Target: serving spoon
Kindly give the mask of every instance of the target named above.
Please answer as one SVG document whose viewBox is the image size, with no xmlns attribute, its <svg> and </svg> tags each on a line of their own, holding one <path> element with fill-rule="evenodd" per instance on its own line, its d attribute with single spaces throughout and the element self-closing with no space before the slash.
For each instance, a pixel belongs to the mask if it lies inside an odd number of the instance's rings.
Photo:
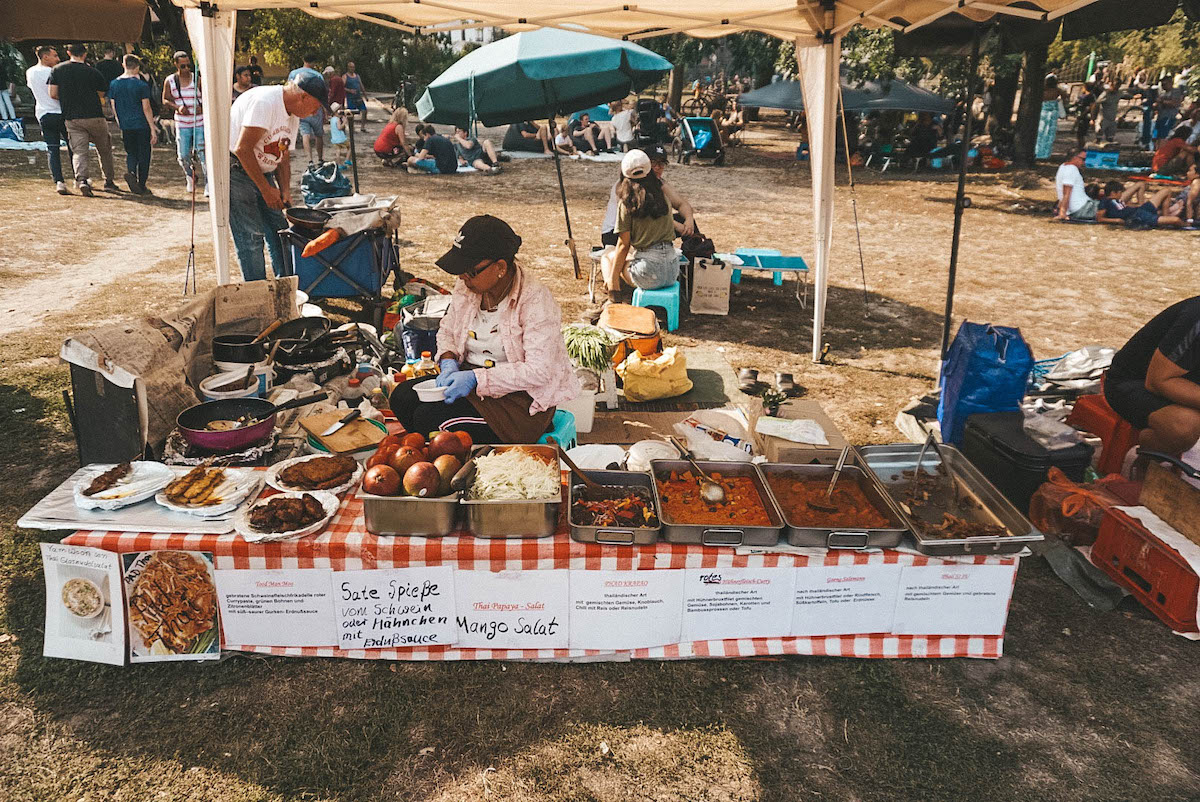
<svg viewBox="0 0 1200 802">
<path fill-rule="evenodd" d="M 724 488 L 708 476 L 696 463 L 689 450 L 685 448 L 677 438 L 670 436 L 670 441 L 698 474 L 699 478 L 701 499 L 710 504 L 717 505 L 726 503 L 726 493 Z"/>
</svg>

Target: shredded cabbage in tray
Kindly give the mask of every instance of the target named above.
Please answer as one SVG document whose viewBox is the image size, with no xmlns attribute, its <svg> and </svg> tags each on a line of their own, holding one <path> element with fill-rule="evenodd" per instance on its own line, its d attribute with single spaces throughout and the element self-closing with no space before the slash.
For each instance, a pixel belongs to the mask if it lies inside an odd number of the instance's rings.
<svg viewBox="0 0 1200 802">
<path fill-rule="evenodd" d="M 493 452 L 476 459 L 477 472 L 469 498 L 476 500 L 535 500 L 555 498 L 561 496 L 560 473 L 557 466 L 549 465 L 519 449 L 511 449 L 503 452 Z"/>
</svg>

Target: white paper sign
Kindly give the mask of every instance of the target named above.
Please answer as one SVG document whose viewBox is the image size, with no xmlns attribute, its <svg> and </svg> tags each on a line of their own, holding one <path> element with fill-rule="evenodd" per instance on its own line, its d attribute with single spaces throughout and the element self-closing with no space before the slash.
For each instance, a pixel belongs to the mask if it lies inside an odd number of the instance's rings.
<svg viewBox="0 0 1200 802">
<path fill-rule="evenodd" d="M 680 642 L 684 570 L 623 571 L 609 570 L 572 570 L 570 574 L 570 647 L 574 649 L 627 650 L 660 646 Z"/>
<path fill-rule="evenodd" d="M 215 576 L 225 639 L 228 644 L 287 647 L 320 647 L 337 645 L 330 569 L 273 569 L 269 570 L 216 570 Z"/>
<path fill-rule="evenodd" d="M 455 598 L 457 613 L 458 646 L 463 648 L 518 649 L 568 648 L 569 595 L 569 577 L 567 571 L 513 571 L 495 572 L 475 570 L 455 571 Z"/>
<path fill-rule="evenodd" d="M 41 543 L 46 589 L 46 606 L 44 655 L 120 665 L 125 663 L 125 610 L 122 595 L 122 576 L 119 554 L 88 547 Z"/>
<path fill-rule="evenodd" d="M 448 566 L 332 572 L 338 646 L 343 649 L 399 648 L 454 643 L 456 637 L 453 569 Z"/>
<path fill-rule="evenodd" d="M 889 564 L 797 568 L 791 634 L 795 636 L 811 636 L 890 633 L 902 566 Z"/>
<path fill-rule="evenodd" d="M 898 634 L 961 635 L 999 635 L 1003 632 L 1016 569 L 1015 565 L 932 565 L 928 566 L 906 566 L 902 572 L 892 632 Z"/>
<path fill-rule="evenodd" d="M 795 573 L 793 568 L 726 568 L 686 569 L 683 626 L 683 641 L 718 640 L 732 638 L 786 636 L 791 628 Z"/>
</svg>

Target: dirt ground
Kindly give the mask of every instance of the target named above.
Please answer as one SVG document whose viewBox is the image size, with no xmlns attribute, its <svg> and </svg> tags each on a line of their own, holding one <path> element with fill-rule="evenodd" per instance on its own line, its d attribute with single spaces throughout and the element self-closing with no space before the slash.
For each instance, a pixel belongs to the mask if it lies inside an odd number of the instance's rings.
<svg viewBox="0 0 1200 802">
<path fill-rule="evenodd" d="M 153 198 L 56 196 L 40 155 L 0 152 L 0 236 L 0 470 L 13 479 L 0 499 L 0 797 L 7 799 L 418 800 L 622 800 L 959 799 L 984 793 L 995 799 L 1200 799 L 1200 760 L 1193 749 L 1200 698 L 1195 682 L 1195 647 L 1140 613 L 1093 613 L 1036 558 L 1021 565 L 1002 660 L 852 662 L 833 658 L 617 665 L 421 665 L 234 657 L 209 667 L 160 665 L 121 669 L 40 658 L 44 594 L 37 543 L 57 536 L 14 529 L 15 518 L 77 466 L 61 397 L 68 375 L 55 358 L 64 335 L 180 303 L 192 217 L 171 152 L 158 148 L 152 170 Z M 732 366 L 790 371 L 855 443 L 895 442 L 894 414 L 935 380 L 952 224 L 953 175 L 858 170 L 853 194 L 841 169 L 827 323 L 828 365 L 811 363 L 811 312 L 764 276 L 748 275 L 732 298 L 729 318 L 689 317 L 669 342 L 723 350 Z M 1052 169 L 1035 174 L 971 175 L 954 317 L 1019 326 L 1040 359 L 1089 343 L 1117 344 L 1173 300 L 1195 294 L 1194 234 L 1048 223 Z M 468 216 L 486 211 L 508 219 L 524 239 L 523 262 L 553 289 L 570 320 L 586 307 L 586 285 L 573 278 L 552 162 L 513 161 L 500 176 L 414 177 L 364 161 L 363 190 L 404 196 L 403 268 L 438 281 L 433 263 Z M 808 166 L 791 159 L 791 137 L 771 118 L 752 129 L 726 168 L 671 165 L 667 177 L 696 207 L 698 221 L 720 250 L 760 246 L 808 257 L 813 250 Z M 583 252 L 599 241 L 599 225 L 617 165 L 569 162 L 563 166 L 575 235 Z M 196 220 L 200 288 L 214 284 L 205 205 Z M 855 229 L 856 208 L 866 277 L 865 305 Z"/>
</svg>

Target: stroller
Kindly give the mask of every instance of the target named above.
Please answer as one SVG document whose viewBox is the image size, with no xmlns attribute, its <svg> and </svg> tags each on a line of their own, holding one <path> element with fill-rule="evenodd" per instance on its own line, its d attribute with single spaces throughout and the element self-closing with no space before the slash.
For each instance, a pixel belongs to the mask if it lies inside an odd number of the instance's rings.
<svg viewBox="0 0 1200 802">
<path fill-rule="evenodd" d="M 713 164 L 719 166 L 724 163 L 725 153 L 715 122 L 710 117 L 683 117 L 679 129 L 672 145 L 672 154 L 678 163 L 687 164 L 694 158 L 712 160 Z"/>
<path fill-rule="evenodd" d="M 662 107 L 654 98 L 639 98 L 636 105 L 636 113 L 638 124 L 637 147 L 642 148 L 660 144 L 665 144 L 671 140 L 665 123 L 659 121 L 662 111 Z"/>
</svg>

